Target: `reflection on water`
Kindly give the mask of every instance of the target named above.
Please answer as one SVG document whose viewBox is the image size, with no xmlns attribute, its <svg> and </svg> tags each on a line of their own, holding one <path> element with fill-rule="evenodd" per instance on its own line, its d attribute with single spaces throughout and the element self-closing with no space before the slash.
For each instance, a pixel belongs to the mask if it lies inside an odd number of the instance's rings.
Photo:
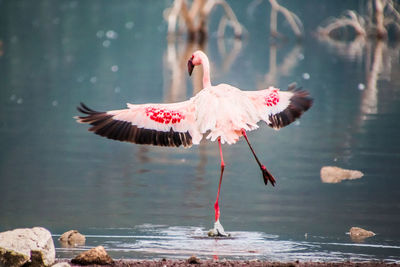
<svg viewBox="0 0 400 267">
<path fill-rule="evenodd" d="M 290 52 L 283 55 L 282 63 L 278 64 L 277 61 L 278 44 L 271 44 L 269 50 L 269 71 L 264 77 L 264 81 L 259 84 L 257 87 L 259 90 L 267 88 L 271 85 L 277 84 L 281 76 L 289 77 L 293 69 L 297 64 L 304 56 L 301 52 L 301 46 L 297 44 L 293 46 Z"/>
<path fill-rule="evenodd" d="M 284 4 L 301 17 L 306 29 L 303 43 L 270 43 L 268 33 L 269 26 L 259 21 L 266 21 L 268 2 L 263 0 L 250 14 L 245 12 L 251 3 L 244 1 L 231 1 L 231 6 L 250 35 L 242 40 L 214 38 L 217 28 L 211 17 L 209 41 L 200 44 L 166 40 L 167 26 L 161 15 L 166 6 L 162 1 L 146 4 L 139 1 L 122 1 L 117 5 L 110 2 L 63 1 L 0 1 L 0 196 L 0 231 L 21 227 L 44 226 L 54 233 L 62 233 L 70 229 L 77 229 L 88 237 L 86 246 L 105 245 L 116 256 L 134 258 L 158 256 L 183 257 L 197 249 L 206 256 L 319 260 L 372 259 L 399 260 L 400 231 L 399 180 L 399 153 L 400 79 L 399 50 L 395 44 L 357 39 L 354 43 L 319 43 L 307 29 L 306 25 L 318 25 L 317 19 L 323 20 L 330 15 L 329 10 L 336 7 L 335 3 L 315 1 L 321 14 L 311 14 L 309 6 L 294 1 Z M 212 227 L 213 219 L 213 206 L 218 185 L 219 159 L 217 144 L 205 142 L 189 149 L 148 147 L 113 141 L 93 135 L 71 118 L 77 114 L 76 107 L 80 100 L 101 111 L 125 107 L 125 103 L 173 102 L 189 98 L 201 88 L 201 68 L 195 70 L 194 77 L 187 77 L 186 62 L 192 51 L 200 48 L 207 52 L 211 60 L 213 84 L 228 83 L 243 89 L 260 89 L 272 85 L 283 89 L 293 81 L 310 92 L 316 103 L 299 121 L 277 132 L 264 125 L 248 134 L 260 157 L 277 178 L 277 187 L 264 187 L 259 171 L 243 139 L 233 146 L 224 145 L 225 171 L 220 203 L 224 228 L 238 238 L 230 240 L 213 240 L 194 238 Z M 321 183 L 320 168 L 328 165 L 363 171 L 363 178 L 334 184 Z M 353 225 L 374 231 L 377 235 L 355 245 L 345 233 Z M 66 257 L 77 252 L 73 249 L 62 249 L 56 241 L 58 255 Z M 192 227 L 174 227 L 187 224 Z"/>
<path fill-rule="evenodd" d="M 226 258 L 243 260 L 255 258 L 261 260 L 289 262 L 290 261 L 331 261 L 340 262 L 349 260 L 356 261 L 382 260 L 368 254 L 368 250 L 372 248 L 382 251 L 389 250 L 400 252 L 400 246 L 373 245 L 360 243 L 348 243 L 328 242 L 317 236 L 308 236 L 304 241 L 280 241 L 279 236 L 258 232 L 247 232 L 235 231 L 231 232 L 232 237 L 215 239 L 206 237 L 208 231 L 201 227 L 190 227 L 155 225 L 146 224 L 130 229 L 104 229 L 110 234 L 90 235 L 86 236 L 90 244 L 75 249 L 57 248 L 57 254 L 61 258 L 69 258 L 100 243 L 105 247 L 112 257 L 121 258 L 135 258 L 136 254 L 143 258 L 173 258 L 184 259 L 192 255 L 196 255 L 201 258 L 214 259 L 222 259 Z M 129 235 L 118 235 L 122 230 Z M 394 261 L 387 258 L 387 262 Z"/>
<path fill-rule="evenodd" d="M 378 114 L 378 92 L 379 88 L 377 84 L 379 80 L 384 80 L 391 81 L 392 69 L 393 64 L 398 64 L 399 58 L 399 48 L 400 44 L 396 43 L 394 47 L 390 47 L 386 41 L 380 40 L 372 41 L 368 40 L 363 36 L 357 36 L 354 40 L 350 41 L 336 40 L 325 35 L 319 35 L 318 37 L 321 42 L 326 43 L 339 55 L 348 59 L 356 61 L 361 64 L 364 63 L 366 73 L 365 74 L 365 85 L 362 83 L 359 84 L 358 89 L 363 91 L 362 96 L 361 109 L 361 113 L 360 117 L 364 119 L 366 114 Z"/>
</svg>

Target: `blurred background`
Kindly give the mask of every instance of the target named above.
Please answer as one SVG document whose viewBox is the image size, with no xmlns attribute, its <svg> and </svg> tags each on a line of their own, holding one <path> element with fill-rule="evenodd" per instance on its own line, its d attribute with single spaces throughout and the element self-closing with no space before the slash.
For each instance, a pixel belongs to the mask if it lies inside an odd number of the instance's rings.
<svg viewBox="0 0 400 267">
<path fill-rule="evenodd" d="M 116 258 L 184 257 L 192 254 L 241 258 L 328 260 L 372 260 L 399 261 L 400 257 L 400 150 L 400 117 L 399 7 L 396 1 L 330 1 L 326 0 L 290 1 L 257 0 L 247 1 L 92 1 L 0 0 L 0 232 L 20 227 L 44 226 L 54 234 L 58 257 L 68 257 L 86 248 L 101 244 Z M 78 115 L 76 107 L 81 101 L 98 111 L 124 108 L 126 103 L 173 102 L 185 100 L 201 90 L 201 71 L 196 69 L 193 77 L 188 77 L 186 65 L 191 53 L 200 48 L 210 57 L 212 84 L 228 83 L 243 90 L 256 90 L 273 86 L 284 89 L 293 81 L 311 93 L 315 104 L 300 120 L 277 132 L 264 125 L 248 135 L 260 158 L 277 179 L 277 187 L 264 186 L 259 169 L 243 139 L 233 146 L 223 145 L 226 166 L 220 199 L 221 221 L 227 231 L 239 238 L 234 240 L 218 241 L 192 238 L 203 235 L 213 226 L 214 208 L 220 169 L 217 143 L 204 142 L 189 149 L 142 146 L 108 140 L 87 132 L 87 125 L 78 125 L 72 117 Z M 328 165 L 362 171 L 363 178 L 332 183 L 321 180 L 320 169 Z M 74 228 L 87 235 L 86 246 L 64 249 L 56 240 L 58 235 Z M 369 239 L 354 241 L 346 234 L 353 225 L 374 231 L 377 235 Z"/>
</svg>

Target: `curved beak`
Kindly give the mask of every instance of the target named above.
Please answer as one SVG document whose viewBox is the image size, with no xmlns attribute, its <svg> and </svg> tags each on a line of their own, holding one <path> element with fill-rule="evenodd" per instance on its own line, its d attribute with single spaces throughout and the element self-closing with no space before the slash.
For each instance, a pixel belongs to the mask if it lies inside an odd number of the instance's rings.
<svg viewBox="0 0 400 267">
<path fill-rule="evenodd" d="M 191 59 L 189 60 L 188 61 L 188 71 L 190 77 L 195 66 L 192 61 L 192 59 Z"/>
</svg>

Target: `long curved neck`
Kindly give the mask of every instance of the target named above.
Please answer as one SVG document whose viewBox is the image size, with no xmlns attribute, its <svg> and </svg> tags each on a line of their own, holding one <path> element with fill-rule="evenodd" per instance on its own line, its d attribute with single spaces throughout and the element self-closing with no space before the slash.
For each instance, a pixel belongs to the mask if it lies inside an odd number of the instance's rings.
<svg viewBox="0 0 400 267">
<path fill-rule="evenodd" d="M 211 87 L 210 74 L 210 66 L 209 61 L 207 57 L 204 53 L 201 53 L 201 59 L 203 70 L 203 88 L 210 87 Z"/>
</svg>

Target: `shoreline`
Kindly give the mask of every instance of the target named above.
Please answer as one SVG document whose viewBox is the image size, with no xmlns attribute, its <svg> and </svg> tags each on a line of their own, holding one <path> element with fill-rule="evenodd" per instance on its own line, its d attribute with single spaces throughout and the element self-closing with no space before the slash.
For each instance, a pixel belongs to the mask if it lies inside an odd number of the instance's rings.
<svg viewBox="0 0 400 267">
<path fill-rule="evenodd" d="M 113 264 L 105 265 L 98 265 L 94 264 L 90 265 L 84 265 L 89 267 L 93 266 L 115 267 L 148 266 L 158 266 L 162 267 L 175 266 L 245 266 L 290 267 L 322 266 L 337 267 L 342 266 L 347 267 L 351 267 L 355 266 L 360 267 L 387 266 L 400 266 L 400 263 L 392 263 L 379 261 L 363 262 L 354 262 L 350 261 L 338 262 L 309 262 L 305 261 L 285 262 L 255 260 L 229 260 L 225 259 L 221 260 L 209 260 L 211 259 L 203 260 L 195 257 L 191 257 L 188 259 L 142 259 L 144 260 L 136 259 L 120 259 L 114 260 Z M 70 260 L 64 259 L 56 259 L 56 263 L 67 263 L 72 267 L 78 267 L 83 265 L 72 264 Z"/>
</svg>

